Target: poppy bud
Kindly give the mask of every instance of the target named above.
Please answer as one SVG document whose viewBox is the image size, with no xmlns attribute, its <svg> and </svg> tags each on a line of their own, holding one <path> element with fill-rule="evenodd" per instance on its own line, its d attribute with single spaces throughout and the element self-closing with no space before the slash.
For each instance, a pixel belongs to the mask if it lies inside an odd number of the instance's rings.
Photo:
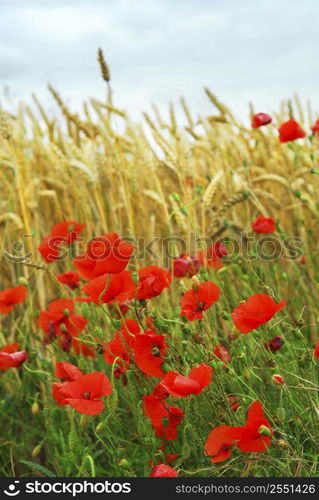
<svg viewBox="0 0 319 500">
<path fill-rule="evenodd" d="M 271 432 L 269 428 L 267 426 L 263 425 L 261 425 L 258 429 L 258 433 L 263 436 L 268 437 L 272 436 L 271 435 Z"/>
<path fill-rule="evenodd" d="M 280 336 L 275 336 L 269 341 L 265 344 L 266 349 L 270 350 L 271 352 L 275 352 L 281 348 L 283 346 L 284 342 L 283 338 Z"/>
<path fill-rule="evenodd" d="M 204 344 L 204 340 L 203 336 L 198 333 L 194 333 L 192 337 L 195 342 L 199 344 Z"/>
<path fill-rule="evenodd" d="M 39 404 L 36 402 L 35 401 L 32 405 L 31 409 L 31 413 L 33 414 L 37 414 L 39 411 Z"/>
<path fill-rule="evenodd" d="M 282 406 L 278 408 L 276 414 L 277 418 L 281 421 L 284 421 L 285 419 L 286 414 L 285 410 Z"/>
<path fill-rule="evenodd" d="M 113 390 L 111 394 L 108 399 L 108 409 L 110 413 L 112 413 L 117 409 L 118 403 L 118 396 L 117 392 L 114 387 Z"/>
<path fill-rule="evenodd" d="M 223 311 L 221 314 L 222 318 L 227 321 L 230 320 L 231 317 L 230 314 L 226 313 L 228 312 Z"/>
<path fill-rule="evenodd" d="M 249 370 L 246 368 L 244 368 L 242 372 L 242 375 L 245 380 L 249 380 L 251 375 L 250 374 Z"/>
<path fill-rule="evenodd" d="M 80 421 L 80 428 L 83 430 L 87 427 L 88 423 L 88 419 L 87 415 L 82 415 Z"/>
<path fill-rule="evenodd" d="M 204 273 L 203 274 L 202 272 L 201 277 L 203 281 L 207 281 L 209 280 L 209 276 L 207 272 Z"/>
<path fill-rule="evenodd" d="M 194 275 L 191 279 L 191 284 L 192 290 L 196 293 L 198 290 L 200 285 L 200 281 L 197 275 Z"/>
<path fill-rule="evenodd" d="M 180 202 L 180 195 L 179 197 L 178 193 L 172 193 L 171 196 L 176 202 Z"/>
<path fill-rule="evenodd" d="M 275 385 L 282 385 L 284 384 L 284 380 L 282 376 L 278 374 L 274 374 L 272 377 L 272 383 Z"/>
<path fill-rule="evenodd" d="M 63 323 L 61 323 L 60 328 L 63 332 L 66 332 L 67 330 L 66 325 Z"/>
<path fill-rule="evenodd" d="M 289 275 L 285 272 L 283 272 L 281 273 L 281 277 L 283 280 L 287 280 L 288 276 Z"/>
<path fill-rule="evenodd" d="M 75 228 L 74 224 L 72 224 L 68 226 L 68 231 L 70 232 L 74 230 Z"/>
<path fill-rule="evenodd" d="M 68 309 L 64 309 L 63 312 L 64 316 L 69 316 L 69 314 L 70 314 Z"/>
<path fill-rule="evenodd" d="M 171 370 L 170 366 L 166 363 L 165 362 L 161 365 L 161 369 L 166 373 L 170 371 Z"/>
<path fill-rule="evenodd" d="M 101 422 L 96 426 L 95 430 L 97 434 L 98 434 L 104 430 L 105 426 L 105 422 Z"/>
<path fill-rule="evenodd" d="M 112 322 L 112 324 L 115 328 L 116 330 L 120 328 L 122 323 L 122 320 L 116 319 L 115 318 Z"/>
<path fill-rule="evenodd" d="M 34 458 L 38 456 L 41 452 L 42 448 L 42 445 L 40 444 L 36 446 L 35 447 L 32 451 L 32 457 Z"/>
<path fill-rule="evenodd" d="M 137 285 L 139 281 L 139 273 L 137 271 L 133 271 L 132 274 L 132 278 L 133 282 Z"/>
<path fill-rule="evenodd" d="M 29 284 L 26 278 L 22 276 L 21 275 L 18 279 L 18 283 L 21 285 L 25 286 L 29 286 L 27 285 Z"/>
</svg>

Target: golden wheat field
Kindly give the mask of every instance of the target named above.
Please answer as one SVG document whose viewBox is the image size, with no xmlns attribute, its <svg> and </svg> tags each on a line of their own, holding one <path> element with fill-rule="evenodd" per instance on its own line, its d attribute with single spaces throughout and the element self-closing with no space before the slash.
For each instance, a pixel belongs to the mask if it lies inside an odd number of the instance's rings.
<svg viewBox="0 0 319 500">
<path fill-rule="evenodd" d="M 252 128 L 249 123 L 258 110 L 247 106 L 247 116 L 240 119 L 206 87 L 206 114 L 196 116 L 183 98 L 169 109 L 165 120 L 154 104 L 152 112 L 133 122 L 117 100 L 103 52 L 99 51 L 99 63 L 105 86 L 105 101 L 88 98 L 81 109 L 70 109 L 56 88 L 48 89 L 60 112 L 49 115 L 35 94 L 32 105 L 21 104 L 15 116 L 0 109 L 0 206 L 1 278 L 0 299 L 5 305 L 0 317 L 0 370 L 1 475 L 8 476 L 151 476 L 316 476 L 318 449 L 318 400 L 319 280 L 318 251 L 319 207 L 319 133 L 311 130 L 319 115 L 297 95 L 283 102 L 279 110 L 266 110 L 273 119 L 267 126 Z M 76 257 L 84 252 L 89 239 L 114 233 L 135 247 L 125 271 L 108 271 L 87 277 L 76 264 Z M 53 227 L 63 222 L 86 225 L 78 241 L 65 241 L 63 259 L 46 260 L 38 249 Z M 79 396 L 71 396 L 71 385 L 83 380 L 60 372 L 66 365 L 82 372 L 80 376 L 104 376 L 110 386 L 94 402 L 90 386 Z M 259 323 L 245 331 L 233 313 L 258 294 L 276 305 L 271 314 L 263 310 L 256 312 Z M 137 288 L 133 294 L 107 297 L 119 272 L 129 273 Z M 292 119 L 306 132 L 302 139 L 280 142 L 277 127 Z M 197 299 L 196 316 L 188 316 L 185 300 L 198 293 L 210 284 L 210 303 Z M 7 288 L 24 287 L 28 296 L 15 305 L 3 296 Z M 1 348 L 18 343 L 17 352 L 26 351 L 23 363 L 5 365 L 12 351 Z M 252 223 L 261 215 L 274 223 L 272 231 L 252 230 Z M 72 288 L 56 277 L 71 270 L 80 274 L 78 283 Z M 87 301 L 88 288 L 104 278 L 102 289 L 98 287 L 98 300 Z M 220 426 L 253 433 L 248 445 L 242 431 L 223 433 Z M 204 252 L 221 244 L 224 251 L 208 255 Z M 92 409 L 80 407 L 75 398 L 91 402 Z M 176 385 L 172 388 L 172 374 L 180 378 L 180 392 Z M 63 311 L 49 305 L 63 299 Z M 177 273 L 177 259 L 188 269 Z M 268 347 L 275 338 L 280 338 L 280 347 Z M 165 273 L 165 286 L 160 280 L 158 268 Z M 72 319 L 73 307 L 83 322 Z M 148 337 L 151 347 L 138 347 Z M 202 369 L 200 381 L 191 373 Z M 99 412 L 92 406 L 104 402 Z M 159 396 L 159 388 L 166 391 L 164 398 Z M 57 397 L 54 388 L 63 392 Z M 198 260 L 199 251 L 206 256 Z"/>
</svg>

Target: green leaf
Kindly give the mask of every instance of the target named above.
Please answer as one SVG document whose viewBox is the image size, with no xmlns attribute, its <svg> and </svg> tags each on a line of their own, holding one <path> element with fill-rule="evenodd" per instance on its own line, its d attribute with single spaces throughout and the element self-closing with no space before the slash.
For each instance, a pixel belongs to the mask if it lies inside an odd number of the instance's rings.
<svg viewBox="0 0 319 500">
<path fill-rule="evenodd" d="M 43 466 L 39 464 L 33 462 L 22 460 L 19 462 L 31 468 L 43 473 L 45 476 L 50 477 L 56 477 L 55 474 Z"/>
</svg>

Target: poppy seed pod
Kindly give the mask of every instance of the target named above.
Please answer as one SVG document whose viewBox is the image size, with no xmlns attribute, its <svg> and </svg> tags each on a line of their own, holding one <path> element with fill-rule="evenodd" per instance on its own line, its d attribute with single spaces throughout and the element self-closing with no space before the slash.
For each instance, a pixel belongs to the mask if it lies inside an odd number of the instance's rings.
<svg viewBox="0 0 319 500">
<path fill-rule="evenodd" d="M 42 448 L 42 445 L 40 444 L 36 446 L 35 446 L 33 450 L 32 451 L 32 457 L 34 458 L 38 456 L 41 452 Z"/>
<path fill-rule="evenodd" d="M 88 420 L 87 415 L 82 415 L 80 421 L 80 427 L 82 430 L 86 429 L 86 428 L 88 424 Z M 85 399 L 89 399 L 90 396 L 85 397 L 85 393 L 84 392 L 83 398 Z"/>
<path fill-rule="evenodd" d="M 97 434 L 101 433 L 105 428 L 106 424 L 105 426 L 105 422 L 101 422 L 96 426 L 95 430 Z"/>
<path fill-rule="evenodd" d="M 194 275 L 191 280 L 191 284 L 192 290 L 196 293 L 198 290 L 200 285 L 200 281 L 197 275 Z"/>
<path fill-rule="evenodd" d="M 280 448 L 284 448 L 285 449 L 289 448 L 289 444 L 287 443 L 288 442 L 282 439 L 278 439 L 276 442 L 276 443 Z"/>
<path fill-rule="evenodd" d="M 268 437 L 272 436 L 271 435 L 271 430 L 265 425 L 261 425 L 258 429 L 258 433 L 263 436 Z"/>
<path fill-rule="evenodd" d="M 27 287 L 28 285 L 28 280 L 23 276 L 21 276 L 18 278 L 18 282 L 19 284 Z"/>
<path fill-rule="evenodd" d="M 33 414 L 37 414 L 39 411 L 39 404 L 36 402 L 35 401 L 32 405 L 31 409 L 31 413 Z"/>
</svg>

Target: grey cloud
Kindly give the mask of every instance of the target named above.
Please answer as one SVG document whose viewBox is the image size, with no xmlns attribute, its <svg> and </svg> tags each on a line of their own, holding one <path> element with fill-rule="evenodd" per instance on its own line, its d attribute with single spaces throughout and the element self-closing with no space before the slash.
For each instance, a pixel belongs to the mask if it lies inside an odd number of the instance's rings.
<svg viewBox="0 0 319 500">
<path fill-rule="evenodd" d="M 17 0 L 3 0 L 0 22 L 0 86 L 9 85 L 14 95 L 26 100 L 33 90 L 50 103 L 50 98 L 45 90 L 46 83 L 51 80 L 74 106 L 79 106 L 81 99 L 88 95 L 104 96 L 104 88 L 96 61 L 96 48 L 102 45 L 111 68 L 117 101 L 134 114 L 138 113 L 153 100 L 163 107 L 181 94 L 185 94 L 196 113 L 202 111 L 207 105 L 201 90 L 204 85 L 208 85 L 240 114 L 247 110 L 247 100 L 255 101 L 257 106 L 276 107 L 281 98 L 288 98 L 295 91 L 318 102 L 316 85 L 319 71 L 315 62 L 318 57 L 317 31 L 319 7 L 318 1 L 278 0 L 200 0 L 118 0 L 66 1 L 54 0 L 21 2 Z"/>
</svg>

